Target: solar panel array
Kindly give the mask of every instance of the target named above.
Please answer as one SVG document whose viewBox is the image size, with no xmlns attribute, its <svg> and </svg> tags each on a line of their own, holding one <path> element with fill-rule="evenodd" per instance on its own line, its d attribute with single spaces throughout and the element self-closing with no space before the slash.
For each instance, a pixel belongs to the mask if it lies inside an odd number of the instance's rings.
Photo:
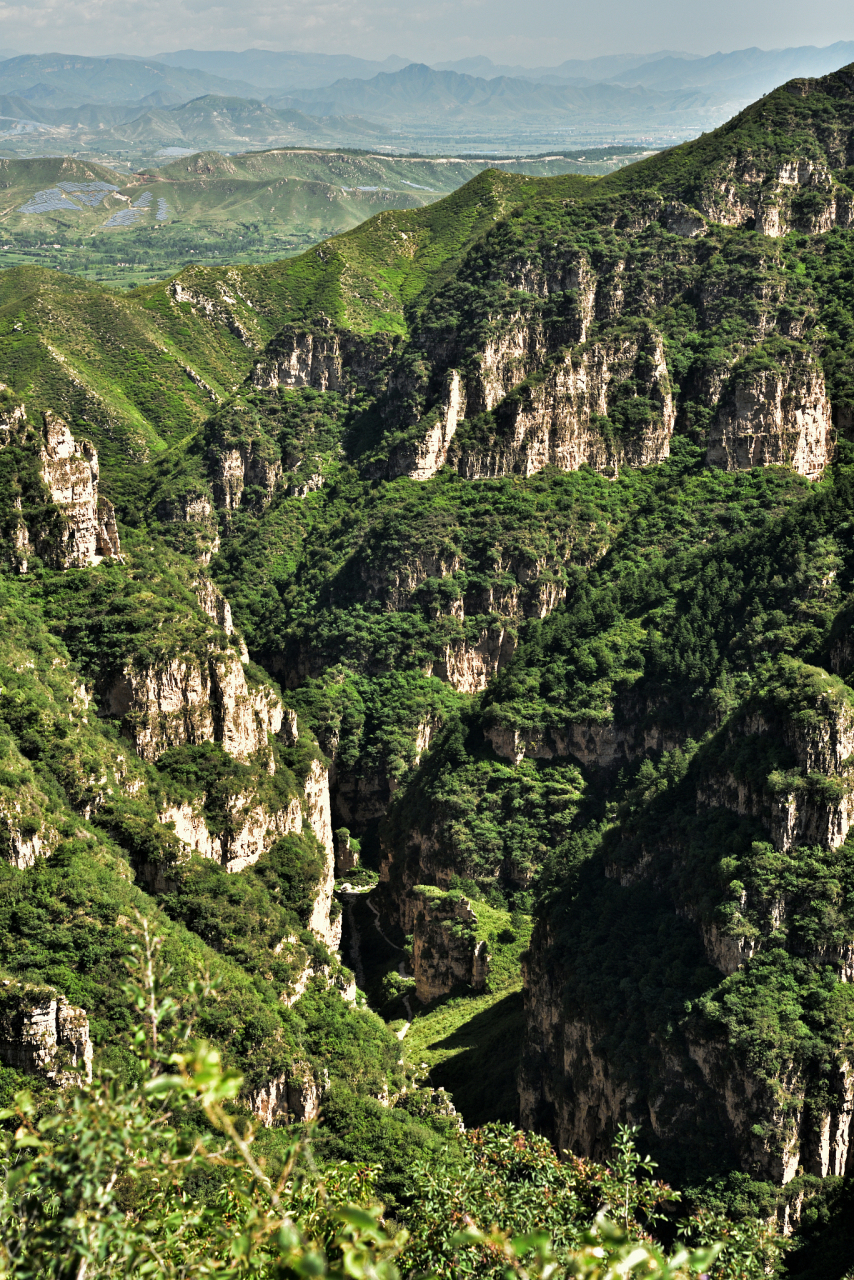
<svg viewBox="0 0 854 1280">
<path fill-rule="evenodd" d="M 142 210 L 131 208 L 121 210 L 115 213 L 103 224 L 104 228 L 132 226 L 142 215 Z"/>
<path fill-rule="evenodd" d="M 165 199 L 161 198 L 158 198 L 156 220 L 163 221 L 167 219 L 170 215 L 169 207 Z"/>
<path fill-rule="evenodd" d="M 152 194 L 149 192 L 144 192 L 134 203 L 131 207 L 135 209 L 148 209 L 152 202 Z"/>
<path fill-rule="evenodd" d="M 117 191 L 118 187 L 101 181 L 84 183 L 65 181 L 52 188 L 36 192 L 28 201 L 19 208 L 20 213 L 32 214 L 74 210 L 80 211 L 81 205 L 95 207 L 100 204 L 109 192 Z"/>
<path fill-rule="evenodd" d="M 19 212 L 27 214 L 41 214 L 56 211 L 80 210 L 80 206 L 67 199 L 64 193 L 57 187 L 36 192 L 25 204 L 19 207 Z"/>
<path fill-rule="evenodd" d="M 74 199 L 90 207 L 95 207 L 102 202 L 106 194 L 119 190 L 117 186 L 100 181 L 84 183 L 74 182 L 64 182 L 57 184 L 63 191 L 74 194 Z"/>
</svg>

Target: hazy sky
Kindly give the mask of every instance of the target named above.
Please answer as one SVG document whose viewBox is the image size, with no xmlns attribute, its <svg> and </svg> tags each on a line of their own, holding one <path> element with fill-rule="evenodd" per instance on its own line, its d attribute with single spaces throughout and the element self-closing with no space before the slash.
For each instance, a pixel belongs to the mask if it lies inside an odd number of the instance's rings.
<svg viewBox="0 0 854 1280">
<path fill-rule="evenodd" d="M 349 53 L 374 59 L 394 54 L 430 63 L 482 53 L 504 63 L 553 64 L 567 58 L 668 48 L 704 54 L 756 45 L 767 49 L 802 44 L 825 45 L 854 38 L 854 6 L 850 0 L 753 0 L 718 0 L 713 4 L 691 0 L 501 0 L 245 0 L 53 0 L 0 0 L 0 51 L 150 54 L 183 48 L 236 49 L 255 47 Z"/>
</svg>

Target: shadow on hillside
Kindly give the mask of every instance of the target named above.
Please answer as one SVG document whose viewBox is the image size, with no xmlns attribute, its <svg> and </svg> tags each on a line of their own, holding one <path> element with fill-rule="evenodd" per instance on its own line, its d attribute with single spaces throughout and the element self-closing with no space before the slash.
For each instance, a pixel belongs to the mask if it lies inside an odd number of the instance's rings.
<svg viewBox="0 0 854 1280">
<path fill-rule="evenodd" d="M 521 992 L 514 992 L 474 1016 L 443 1039 L 432 1043 L 431 1049 L 459 1050 L 453 1058 L 431 1069 L 431 1077 L 434 1087 L 443 1087 L 453 1094 L 453 1100 L 467 1127 L 476 1127 L 491 1121 L 518 1122 L 519 1104 L 516 1077 L 521 1055 L 523 1028 L 523 1004 Z"/>
</svg>

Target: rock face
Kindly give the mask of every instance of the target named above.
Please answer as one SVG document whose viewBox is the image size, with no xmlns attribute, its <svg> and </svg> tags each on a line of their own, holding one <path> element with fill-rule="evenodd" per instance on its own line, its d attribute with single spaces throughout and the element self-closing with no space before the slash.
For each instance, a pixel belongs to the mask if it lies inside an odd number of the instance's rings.
<svg viewBox="0 0 854 1280">
<path fill-rule="evenodd" d="M 36 986 L 7 979 L 0 982 L 0 1060 L 8 1066 L 27 1072 L 42 1074 L 62 1085 L 80 1083 L 81 1075 L 89 1082 L 92 1078 L 93 1049 L 85 1010 L 71 1006 L 65 997 L 52 988 Z"/>
<path fill-rule="evenodd" d="M 316 1120 L 322 1098 L 328 1084 L 328 1078 L 318 1077 L 307 1062 L 294 1062 L 286 1072 L 249 1093 L 249 1107 L 266 1128 L 281 1124 Z"/>
<path fill-rule="evenodd" d="M 315 760 L 305 784 L 305 808 L 310 827 L 325 853 L 324 872 L 320 883 L 308 927 L 333 951 L 340 945 L 343 922 L 339 905 L 333 896 L 335 877 L 335 856 L 332 826 L 328 770 Z"/>
<path fill-rule="evenodd" d="M 761 465 L 786 465 L 810 479 L 818 478 L 832 457 L 835 439 L 830 406 L 821 369 L 813 358 L 775 370 L 734 376 L 729 390 L 722 398 L 711 430 L 707 456 L 709 462 L 729 470 L 744 470 Z"/>
<path fill-rule="evenodd" d="M 635 715 L 627 714 L 628 709 L 618 708 L 622 713 L 617 721 L 602 723 L 588 720 L 568 723 L 561 727 L 541 727 L 525 730 L 487 721 L 484 725 L 484 736 L 498 755 L 518 766 L 524 758 L 550 760 L 571 757 L 588 767 L 610 769 L 653 751 L 673 750 L 685 738 L 678 730 L 648 723 L 640 727 L 638 722 L 647 709 L 634 708 Z"/>
<path fill-rule="evenodd" d="M 621 465 L 645 466 L 665 460 L 669 453 L 675 413 L 661 338 L 651 331 L 613 342 L 598 341 L 569 351 L 549 365 L 542 380 L 522 386 L 496 413 L 498 431 L 481 445 L 460 446 L 450 454 L 454 467 L 468 479 L 514 474 L 531 475 L 549 464 L 570 472 L 586 465 L 610 475 Z M 603 435 L 602 419 L 627 413 L 633 428 Z M 616 398 L 618 388 L 632 378 L 638 393 L 624 402 Z"/>
<path fill-rule="evenodd" d="M 311 387 L 321 390 L 346 391 L 353 387 L 373 387 L 392 348 L 393 343 L 390 335 L 380 334 L 368 339 L 346 330 L 336 329 L 330 322 L 319 319 L 310 330 L 294 326 L 285 326 L 269 344 L 263 356 L 255 365 L 249 377 L 250 384 L 260 389 L 273 389 L 279 387 Z"/>
<path fill-rule="evenodd" d="M 475 643 L 446 644 L 442 660 L 431 664 L 425 673 L 437 676 L 447 682 L 457 691 L 463 693 L 476 693 L 484 690 L 490 678 L 505 665 L 516 649 L 516 633 L 508 628 L 493 626 L 483 631 Z"/>
<path fill-rule="evenodd" d="M 12 865 L 20 869 L 32 866 L 38 857 L 46 855 L 58 834 L 55 830 L 46 828 L 40 806 L 29 804 L 26 795 L 12 796 L 5 792 L 0 797 L 0 855 Z"/>
<path fill-rule="evenodd" d="M 549 940 L 541 931 L 533 940 L 528 962 L 523 962 L 526 1031 L 525 1050 L 520 1080 L 521 1126 L 547 1133 L 559 1149 L 605 1159 L 618 1124 L 635 1123 L 651 1129 L 664 1144 L 679 1143 L 689 1131 L 713 1132 L 746 1173 L 781 1184 L 791 1181 L 800 1169 L 820 1177 L 852 1173 L 854 1162 L 849 1154 L 851 1117 L 854 1110 L 854 1070 L 844 1056 L 832 1066 L 828 1078 L 828 1104 L 817 1118 L 804 1103 L 803 1083 L 794 1068 L 775 1084 L 762 1079 L 750 1065 L 733 1052 L 725 1038 L 686 1036 L 676 1049 L 651 1038 L 645 1049 L 656 1090 L 648 1096 L 640 1096 L 609 1060 L 604 1044 L 609 1028 L 592 1018 L 566 1017 L 562 976 L 549 964 Z"/>
<path fill-rule="evenodd" d="M 282 467 L 280 458 L 268 456 L 258 440 L 250 440 L 229 448 L 216 449 L 211 452 L 211 469 L 216 507 L 231 511 L 240 508 L 245 488 L 252 486 L 263 491 L 262 506 L 268 504 L 282 475 Z"/>
<path fill-rule="evenodd" d="M 335 866 L 335 873 L 337 877 L 346 875 L 358 867 L 360 861 L 358 844 L 353 840 L 348 829 L 340 828 L 334 832 Z"/>
<path fill-rule="evenodd" d="M 844 1045 L 831 1055 L 820 1099 L 811 1090 L 813 1065 L 794 1055 L 772 1066 L 731 1039 L 721 1021 L 675 1017 L 667 1033 L 650 1030 L 633 1052 L 644 1067 L 629 1070 L 625 1053 L 615 1060 L 610 1049 L 619 1030 L 588 999 L 565 941 L 570 921 L 554 917 L 539 922 L 523 969 L 527 1035 L 520 1083 L 521 1123 L 549 1134 L 558 1147 L 598 1158 L 605 1156 L 618 1123 L 637 1123 L 652 1131 L 664 1146 L 679 1144 L 687 1133 L 701 1135 L 752 1176 L 786 1184 L 801 1170 L 824 1177 L 854 1171 L 850 1142 L 854 1094 L 854 1066 Z M 802 847 L 832 849 L 842 844 L 854 822 L 854 710 L 849 689 L 833 676 L 790 659 L 780 659 L 775 681 L 721 727 L 695 756 L 689 776 L 700 825 L 722 821 L 721 814 L 746 819 L 744 868 L 755 858 L 779 858 Z M 710 888 L 689 872 L 697 853 L 677 824 L 668 828 L 664 804 L 659 835 L 648 825 L 640 838 L 628 831 L 603 870 L 626 893 L 624 912 L 631 913 L 635 887 L 655 895 L 676 928 L 693 930 L 698 950 L 723 977 L 736 974 L 764 953 L 781 947 L 833 971 L 842 982 L 854 981 L 854 950 L 848 941 L 807 942 L 798 932 L 798 899 L 788 894 L 773 897 L 732 880 L 729 899 L 710 907 Z"/>
<path fill-rule="evenodd" d="M 266 685 L 249 689 L 238 654 L 211 646 L 207 655 L 167 660 L 155 667 L 138 661 L 127 665 L 121 677 L 108 688 L 104 701 L 109 714 L 121 719 L 124 732 L 130 737 L 139 755 L 152 763 L 169 747 L 215 741 L 236 759 L 245 761 L 258 752 L 268 750 L 268 734 L 276 734 L 282 726 L 283 709 L 277 696 Z"/>
<path fill-rule="evenodd" d="M 285 810 L 270 811 L 252 795 L 238 795 L 232 799 L 225 829 L 218 835 L 211 834 L 203 815 L 187 803 L 168 807 L 161 812 L 160 819 L 164 824 L 173 823 L 176 837 L 201 856 L 215 860 L 231 872 L 237 872 L 254 863 L 280 838 L 289 834 L 299 834 L 303 828 L 302 807 L 298 798 L 294 798 Z"/>
<path fill-rule="evenodd" d="M 765 162 L 748 152 L 731 159 L 725 167 L 707 178 L 698 200 L 699 209 L 711 221 L 731 226 L 755 225 L 756 230 L 775 239 L 795 229 L 814 234 L 826 232 L 835 226 L 850 227 L 854 218 L 854 203 L 850 191 L 835 181 L 829 167 L 819 160 L 802 156 L 793 160 Z M 791 81 L 786 87 L 794 96 L 808 96 L 816 81 Z M 835 150 L 840 168 L 846 164 L 849 158 L 839 138 L 830 141 L 829 151 Z"/>
<path fill-rule="evenodd" d="M 121 549 L 112 505 L 98 494 L 99 467 L 96 450 L 86 441 L 76 442 L 66 423 L 50 411 L 44 413 L 44 441 L 41 452 L 42 474 L 52 502 L 59 508 L 61 519 L 59 529 L 40 539 L 37 548 L 42 558 L 54 568 L 83 567 L 96 564 L 106 556 L 117 556 Z"/>
<path fill-rule="evenodd" d="M 332 828 L 328 770 L 315 758 L 305 781 L 302 799 L 295 796 L 285 808 L 271 809 L 254 794 L 239 794 L 232 797 L 223 829 L 215 834 L 210 831 L 201 808 L 205 797 L 200 797 L 197 809 L 188 803 L 168 806 L 159 814 L 161 822 L 173 825 L 176 836 L 190 849 L 202 856 L 217 861 L 230 872 L 238 872 L 253 864 L 282 836 L 301 833 L 307 826 L 324 849 L 324 864 L 308 927 L 332 952 L 340 945 L 342 922 L 339 905 L 334 898 L 335 856 Z M 259 730 L 264 729 L 263 749 L 269 753 L 268 770 L 276 767 L 267 742 L 267 732 L 282 731 L 286 741 L 295 742 L 297 738 L 296 718 L 293 712 L 286 712 L 271 693 L 269 706 L 276 709 L 269 720 L 260 722 Z"/>
<path fill-rule="evenodd" d="M 611 476 L 621 464 L 643 466 L 664 460 L 669 454 L 675 411 L 661 337 L 651 326 L 642 326 L 618 339 L 584 343 L 586 323 L 581 318 L 577 330 L 582 345 L 555 351 L 551 344 L 568 337 L 563 329 L 555 334 L 521 322 L 484 348 L 477 366 L 462 378 L 455 368 L 446 374 L 441 401 L 425 420 L 426 432 L 411 445 L 398 448 L 389 459 L 389 473 L 426 481 L 447 463 L 468 479 L 533 474 L 549 464 L 570 472 L 586 464 Z M 462 441 L 456 432 L 461 418 L 477 419 L 477 415 L 492 415 L 491 422 L 475 422 Z"/>
<path fill-rule="evenodd" d="M 201 575 L 196 581 L 194 585 L 196 596 L 200 606 L 206 615 L 230 637 L 235 634 L 230 604 L 218 587 L 208 578 Z M 245 643 L 240 639 L 241 659 L 244 663 L 249 661 L 249 657 Z"/>
<path fill-rule="evenodd" d="M 458 986 L 464 986 L 478 992 L 485 987 L 489 965 L 486 942 L 476 938 L 477 918 L 469 901 L 460 894 L 419 886 L 412 895 L 412 908 L 414 912 L 413 955 L 417 997 L 421 1003 L 428 1003 Z"/>
<path fill-rule="evenodd" d="M 465 416 L 466 402 L 465 390 L 457 370 L 450 370 L 446 376 L 445 392 L 440 406 L 431 416 L 432 421 L 426 427 L 424 435 L 414 444 L 397 451 L 390 462 L 391 475 L 406 475 L 415 480 L 424 481 L 436 474 L 446 464 L 449 449 L 459 421 Z"/>
</svg>

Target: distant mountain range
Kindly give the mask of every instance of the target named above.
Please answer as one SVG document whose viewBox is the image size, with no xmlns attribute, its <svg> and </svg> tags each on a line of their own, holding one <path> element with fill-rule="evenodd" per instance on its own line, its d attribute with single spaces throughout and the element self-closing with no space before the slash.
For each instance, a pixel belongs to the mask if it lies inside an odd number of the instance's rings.
<svg viewBox="0 0 854 1280">
<path fill-rule="evenodd" d="M 627 86 L 587 82 L 576 84 L 550 84 L 505 76 L 489 79 L 447 71 L 437 71 L 423 64 L 411 64 L 397 72 L 380 74 L 369 80 L 343 79 L 330 86 L 278 98 L 279 103 L 319 116 L 357 114 L 405 121 L 428 128 L 474 116 L 486 121 L 537 116 L 614 126 L 656 117 L 691 114 L 702 116 L 709 106 L 709 93 L 686 90 L 661 92 L 642 86 Z"/>
<path fill-rule="evenodd" d="M 218 93 L 244 97 L 258 96 L 256 87 L 247 82 L 234 81 L 193 69 L 167 66 L 158 62 L 116 57 L 101 58 L 59 54 L 24 55 L 0 61 L 0 95 L 16 95 L 27 101 L 58 108 L 75 107 L 85 103 L 138 102 L 155 94 L 160 95 L 160 100 L 175 104 L 209 93 Z"/>
<path fill-rule="evenodd" d="M 242 52 L 185 50 L 155 55 L 154 61 L 173 67 L 194 69 L 211 75 L 247 81 L 258 88 L 285 90 L 320 87 L 341 78 L 368 79 L 382 72 L 394 72 L 408 65 L 412 59 L 392 56 L 382 61 L 372 61 L 348 55 L 284 52 L 251 49 Z"/>
<path fill-rule="evenodd" d="M 658 139 L 665 144 L 716 126 L 750 102 L 792 76 L 820 76 L 854 59 L 854 42 L 839 42 L 826 48 L 804 47 L 770 51 L 755 48 L 701 57 L 678 51 L 569 60 L 553 66 L 501 66 L 482 56 L 429 66 L 393 56 L 378 62 L 351 56 L 251 49 L 240 52 L 182 50 L 147 58 L 24 54 L 0 59 L 0 134 L 14 155 L 38 145 L 40 134 L 68 149 L 130 144 L 135 149 L 166 143 L 227 147 L 287 145 L 293 141 L 371 146 L 384 135 L 396 134 L 396 145 L 443 146 L 470 139 L 480 149 L 502 132 L 502 143 L 517 146 L 537 135 L 552 146 L 551 138 L 578 136 Z"/>
<path fill-rule="evenodd" d="M 268 147 L 280 145 L 331 144 L 356 140 L 363 142 L 385 137 L 388 132 L 382 125 L 358 118 L 313 118 L 293 109 L 279 109 L 267 103 L 240 97 L 205 95 L 174 106 L 162 104 L 155 93 L 137 104 L 106 103 L 60 108 L 49 107 L 11 95 L 0 95 L 0 137 L 40 132 L 67 151 L 90 147 L 96 142 L 100 147 L 115 148 L 187 145 L 192 151 L 200 147 Z"/>
</svg>

